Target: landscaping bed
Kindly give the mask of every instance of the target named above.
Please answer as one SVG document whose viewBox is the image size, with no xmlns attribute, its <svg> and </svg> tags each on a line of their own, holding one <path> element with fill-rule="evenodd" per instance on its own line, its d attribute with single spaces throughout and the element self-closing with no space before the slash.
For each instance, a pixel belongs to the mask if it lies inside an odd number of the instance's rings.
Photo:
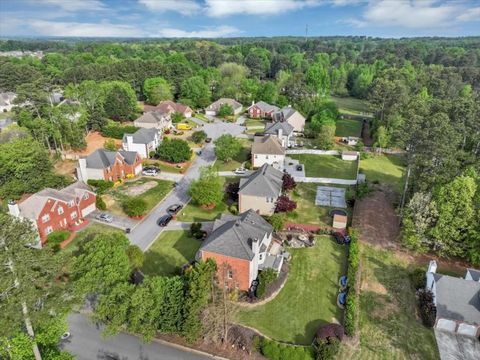
<svg viewBox="0 0 480 360">
<path fill-rule="evenodd" d="M 315 247 L 288 250 L 293 255 L 289 265 L 290 269 L 286 284 L 280 292 L 272 301 L 254 308 L 240 308 L 237 320 L 242 324 L 253 327 L 273 339 L 298 344 L 310 345 L 315 333 L 319 326 L 334 321 L 341 321 L 342 311 L 336 305 L 339 277 L 345 273 L 347 247 L 336 244 L 330 236 L 318 236 Z"/>
<path fill-rule="evenodd" d="M 356 161 L 348 161 L 342 160 L 340 156 L 332 155 L 301 154 L 300 154 L 289 154 L 288 157 L 299 160 L 301 164 L 304 164 L 307 177 L 314 177 L 331 178 L 352 180 L 356 179 L 358 162 Z"/>
<path fill-rule="evenodd" d="M 196 253 L 200 247 L 202 242 L 189 236 L 189 231 L 178 230 L 180 231 L 165 231 L 161 233 L 145 254 L 144 264 L 142 268 L 143 273 L 147 275 L 159 275 L 166 276 L 179 274 L 182 266 L 194 260 Z"/>
</svg>

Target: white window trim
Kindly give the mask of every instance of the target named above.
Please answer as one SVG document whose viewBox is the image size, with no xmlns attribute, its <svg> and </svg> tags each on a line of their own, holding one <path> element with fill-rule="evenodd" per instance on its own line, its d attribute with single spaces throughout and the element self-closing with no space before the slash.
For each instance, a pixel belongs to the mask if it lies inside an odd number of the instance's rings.
<svg viewBox="0 0 480 360">
<path fill-rule="evenodd" d="M 59 215 L 62 215 L 64 212 L 63 207 L 61 206 L 59 206 L 57 211 Z"/>
<path fill-rule="evenodd" d="M 70 215 L 72 220 L 77 218 L 77 212 L 75 211 L 70 214 L 72 215 Z"/>
<path fill-rule="evenodd" d="M 49 221 L 50 219 L 50 218 L 49 214 L 46 214 L 42 216 L 42 223 L 45 223 Z"/>
</svg>

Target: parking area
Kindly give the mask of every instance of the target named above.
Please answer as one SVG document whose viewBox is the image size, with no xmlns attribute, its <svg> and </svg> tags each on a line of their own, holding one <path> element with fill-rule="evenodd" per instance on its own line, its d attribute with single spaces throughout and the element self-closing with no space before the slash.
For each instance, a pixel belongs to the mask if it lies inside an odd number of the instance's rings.
<svg viewBox="0 0 480 360">
<path fill-rule="evenodd" d="M 299 160 L 286 157 L 285 160 L 284 166 L 284 170 L 288 173 L 293 177 L 305 177 L 305 166 L 301 164 L 300 164 Z"/>
<path fill-rule="evenodd" d="M 124 230 L 127 228 L 133 229 L 139 222 L 138 220 L 134 220 L 128 217 L 124 216 L 117 215 L 102 211 L 96 210 L 95 211 L 89 214 L 86 218 L 93 221 L 104 224 Z M 106 222 L 97 218 L 101 213 L 106 213 L 112 216 L 112 222 Z"/>
</svg>

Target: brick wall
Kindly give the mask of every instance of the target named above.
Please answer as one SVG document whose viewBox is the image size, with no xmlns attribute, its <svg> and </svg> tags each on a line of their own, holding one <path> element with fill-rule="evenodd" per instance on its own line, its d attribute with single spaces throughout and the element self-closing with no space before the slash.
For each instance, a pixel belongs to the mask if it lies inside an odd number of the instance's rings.
<svg viewBox="0 0 480 360">
<path fill-rule="evenodd" d="M 236 288 L 243 291 L 247 291 L 250 286 L 249 272 L 250 266 L 250 261 L 242 259 L 230 257 L 223 255 L 205 251 L 202 251 L 202 258 L 204 261 L 210 258 L 215 259 L 217 266 L 217 276 L 220 283 L 222 284 L 226 281 L 229 288 Z M 227 276 L 231 274 L 231 279 Z"/>
</svg>

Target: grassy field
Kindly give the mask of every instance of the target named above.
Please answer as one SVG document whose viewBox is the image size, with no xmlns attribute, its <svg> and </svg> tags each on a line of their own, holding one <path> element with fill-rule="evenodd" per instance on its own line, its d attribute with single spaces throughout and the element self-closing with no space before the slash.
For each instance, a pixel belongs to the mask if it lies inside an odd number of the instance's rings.
<svg viewBox="0 0 480 360">
<path fill-rule="evenodd" d="M 336 103 L 339 109 L 340 113 L 356 115 L 363 115 L 372 113 L 368 106 L 368 101 L 351 97 L 337 97 L 331 96 L 331 100 Z"/>
<path fill-rule="evenodd" d="M 379 155 L 377 156 L 373 155 L 369 158 L 360 161 L 360 172 L 366 174 L 367 181 L 377 181 L 383 184 L 388 184 L 392 186 L 396 192 L 401 193 L 404 182 L 404 161 L 401 156 L 393 155 Z"/>
<path fill-rule="evenodd" d="M 191 238 L 186 231 L 178 230 L 180 231 L 165 231 L 161 233 L 145 254 L 144 264 L 141 270 L 148 275 L 159 275 L 166 276 L 178 274 L 183 265 L 193 260 L 197 251 L 201 245 L 201 241 Z"/>
<path fill-rule="evenodd" d="M 291 154 L 289 157 L 300 161 L 300 163 L 305 165 L 306 177 L 322 177 L 327 178 L 350 179 L 356 179 L 357 161 L 343 161 L 340 156 L 328 155 L 302 154 Z"/>
<path fill-rule="evenodd" d="M 342 137 L 346 137 L 350 136 L 355 137 L 360 137 L 361 135 L 362 126 L 362 122 L 357 120 L 347 119 L 338 119 L 336 123 L 336 129 L 335 136 Z"/>
<path fill-rule="evenodd" d="M 246 119 L 245 124 L 245 125 L 247 128 L 254 127 L 264 127 L 266 123 L 266 121 L 261 119 Z"/>
<path fill-rule="evenodd" d="M 332 221 L 330 216 L 327 214 L 330 208 L 324 207 L 320 207 L 315 205 L 316 190 L 319 184 L 309 183 L 297 183 L 297 187 L 291 193 L 290 198 L 297 202 L 297 210 L 287 213 L 287 220 L 298 223 L 307 224 L 313 224 L 323 226 L 330 226 Z"/>
<path fill-rule="evenodd" d="M 242 144 L 242 148 L 240 152 L 230 161 L 226 163 L 222 161 L 218 160 L 215 163 L 215 165 L 218 169 L 218 171 L 232 171 L 241 166 L 244 162 L 248 160 L 250 156 L 252 141 L 248 139 L 238 139 Z"/>
<path fill-rule="evenodd" d="M 407 261 L 398 257 L 391 251 L 376 249 L 362 244 L 362 284 L 360 298 L 360 344 L 357 348 L 344 347 L 337 359 L 438 359 L 439 357 L 433 331 L 423 326 L 415 316 L 415 292 L 410 280 L 409 275 L 411 264 Z"/>
<path fill-rule="evenodd" d="M 293 254 L 290 263 L 290 271 L 287 282 L 279 294 L 270 302 L 251 309 L 241 309 L 238 315 L 239 322 L 257 329 L 266 335 L 276 340 L 307 345 L 311 344 L 314 334 L 318 327 L 335 319 L 341 321 L 342 311 L 336 306 L 336 299 L 338 291 L 338 279 L 344 273 L 346 265 L 346 248 L 334 243 L 330 237 L 324 236 L 317 238 L 317 244 L 314 248 L 288 249 Z"/>
</svg>

